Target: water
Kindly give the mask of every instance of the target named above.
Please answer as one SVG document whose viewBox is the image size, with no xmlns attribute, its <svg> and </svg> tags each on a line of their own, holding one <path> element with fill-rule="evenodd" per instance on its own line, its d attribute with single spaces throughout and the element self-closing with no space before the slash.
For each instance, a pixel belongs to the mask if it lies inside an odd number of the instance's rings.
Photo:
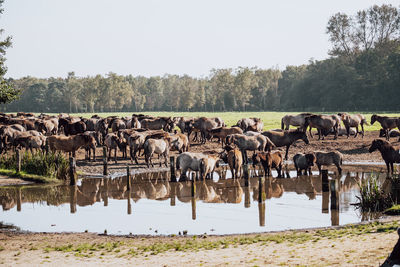
<svg viewBox="0 0 400 267">
<path fill-rule="evenodd" d="M 371 173 L 348 173 L 340 177 L 339 209 L 330 209 L 330 192 L 322 192 L 321 177 L 317 175 L 282 179 L 268 178 L 264 180 L 257 178 L 251 178 L 247 187 L 245 180 L 221 179 L 216 175 L 213 180 L 194 182 L 196 194 L 192 197 L 192 181 L 171 183 L 165 179 L 169 174 L 165 172 L 154 173 L 138 174 L 131 178 L 132 188 L 129 192 L 126 186 L 126 177 L 114 178 L 84 178 L 77 187 L 63 185 L 55 186 L 18 186 L 0 189 L 0 203 L 3 209 L 0 213 L 0 222 L 17 227 L 22 230 L 38 232 L 92 232 L 103 233 L 105 229 L 110 234 L 177 234 L 186 230 L 190 234 L 228 234 L 272 231 L 341 225 L 359 222 L 364 219 L 362 215 L 351 203 L 357 203 L 356 197 L 359 193 L 357 182 L 361 179 L 368 179 Z M 290 177 L 296 177 L 295 173 L 289 172 Z M 382 183 L 385 178 L 381 173 L 380 179 Z"/>
</svg>

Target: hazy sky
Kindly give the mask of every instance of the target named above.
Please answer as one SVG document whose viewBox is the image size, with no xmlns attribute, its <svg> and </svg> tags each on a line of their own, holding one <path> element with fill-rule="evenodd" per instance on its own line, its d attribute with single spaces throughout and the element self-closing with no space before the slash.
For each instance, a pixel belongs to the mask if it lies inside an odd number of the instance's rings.
<svg viewBox="0 0 400 267">
<path fill-rule="evenodd" d="M 399 7 L 399 1 L 341 0 L 330 1 L 316 0 L 269 1 L 265 0 L 144 0 L 140 1 L 132 0 L 7 0 L 3 6 L 5 10 L 0 20 L 0 27 L 5 29 L 7 35 L 13 35 L 13 47 L 7 50 L 8 77 L 18 78 L 24 76 L 48 77 L 53 76 L 64 77 L 72 70 L 79 76 L 105 74 L 111 71 L 116 73 L 148 76 L 170 74 L 187 74 L 198 77 L 208 75 L 212 68 L 234 68 L 241 66 L 268 68 L 276 66 L 283 70 L 287 65 L 298 65 L 306 63 L 312 58 L 319 60 L 328 57 L 327 52 L 330 46 L 325 30 L 329 17 L 338 12 L 353 14 L 358 10 L 365 9 L 375 4 L 389 3 Z"/>
</svg>

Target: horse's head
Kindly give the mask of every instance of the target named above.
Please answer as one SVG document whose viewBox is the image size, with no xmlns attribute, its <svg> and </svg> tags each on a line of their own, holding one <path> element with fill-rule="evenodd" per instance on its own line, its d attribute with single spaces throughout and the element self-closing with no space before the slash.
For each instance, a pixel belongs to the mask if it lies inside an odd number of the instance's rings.
<svg viewBox="0 0 400 267">
<path fill-rule="evenodd" d="M 302 139 L 305 143 L 305 144 L 309 144 L 309 140 L 307 136 L 306 132 L 301 131 L 297 131 L 298 136 L 301 137 L 298 139 Z"/>
<path fill-rule="evenodd" d="M 384 145 L 386 141 L 385 141 L 381 139 L 376 139 L 374 140 L 373 140 L 369 149 L 369 153 L 371 153 L 378 149 L 378 150 Z"/>
<path fill-rule="evenodd" d="M 375 114 L 374 113 L 371 117 L 371 125 L 375 124 L 373 123 L 377 121 L 377 115 Z"/>
<path fill-rule="evenodd" d="M 345 119 L 349 116 L 348 115 L 347 113 L 339 113 L 337 115 L 343 120 L 347 120 Z"/>
</svg>

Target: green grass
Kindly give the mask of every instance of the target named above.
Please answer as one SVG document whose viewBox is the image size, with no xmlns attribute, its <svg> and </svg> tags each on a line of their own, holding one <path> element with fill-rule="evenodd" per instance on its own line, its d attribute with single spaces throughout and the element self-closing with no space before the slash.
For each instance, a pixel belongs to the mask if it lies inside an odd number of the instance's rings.
<svg viewBox="0 0 400 267">
<path fill-rule="evenodd" d="M 126 116 L 129 117 L 134 113 L 139 113 L 147 115 L 158 116 L 165 116 L 178 117 L 182 116 L 187 117 L 221 117 L 225 122 L 229 126 L 236 124 L 239 119 L 244 118 L 257 117 L 261 118 L 264 123 L 264 130 L 276 129 L 281 127 L 281 118 L 288 114 L 298 114 L 301 112 L 116 112 L 112 113 L 72 113 L 71 116 L 81 116 L 89 119 L 92 115 L 97 114 L 102 117 L 105 117 L 114 115 L 124 117 Z M 379 123 L 377 121 L 374 125 L 366 126 L 365 129 L 367 131 L 373 131 L 378 130 L 381 128 Z M 400 113 L 390 113 L 386 112 L 382 113 L 377 112 L 377 114 L 384 116 L 395 116 L 400 117 Z M 370 122 L 370 119 L 373 113 L 361 113 L 366 116 L 368 123 Z M 321 114 L 324 112 L 315 112 Z M 353 113 L 358 113 L 356 112 L 350 112 Z"/>
<path fill-rule="evenodd" d="M 395 205 L 385 210 L 384 213 L 388 215 L 400 215 L 400 205 Z"/>
<path fill-rule="evenodd" d="M 29 174 L 23 171 L 22 171 L 18 173 L 17 174 L 15 170 L 3 169 L 0 168 L 0 175 L 4 175 L 13 178 L 18 178 L 27 181 L 38 183 L 60 183 L 63 181 L 54 178 L 52 177 L 42 176 L 33 174 Z"/>
</svg>

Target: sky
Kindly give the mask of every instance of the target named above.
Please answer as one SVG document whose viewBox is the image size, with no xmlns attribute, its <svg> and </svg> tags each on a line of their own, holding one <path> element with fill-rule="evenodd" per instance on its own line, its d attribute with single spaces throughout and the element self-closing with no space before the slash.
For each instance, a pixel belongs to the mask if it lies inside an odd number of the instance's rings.
<svg viewBox="0 0 400 267">
<path fill-rule="evenodd" d="M 4 36 L 9 35 L 13 36 L 13 47 L 8 49 L 6 54 L 8 71 L 6 77 L 18 78 L 28 76 L 44 78 L 53 77 L 66 77 L 69 72 L 74 71 L 78 77 L 90 76 L 112 72 L 123 75 L 142 75 L 147 77 L 168 74 L 188 75 L 196 77 L 206 77 L 213 68 L 223 68 L 252 67 L 267 68 L 276 67 L 283 70 L 286 66 L 306 64 L 312 59 L 319 60 L 327 58 L 330 45 L 326 27 L 329 17 L 338 12 L 354 15 L 358 10 L 366 9 L 375 4 L 380 5 L 384 3 L 399 7 L 400 1 L 386 0 L 337 0 L 333 1 L 313 0 L 281 0 L 277 1 L 253 0 L 83 0 L 6 0 L 3 6 L 4 12 L 0 19 L 0 27 L 5 30 Z"/>
</svg>

